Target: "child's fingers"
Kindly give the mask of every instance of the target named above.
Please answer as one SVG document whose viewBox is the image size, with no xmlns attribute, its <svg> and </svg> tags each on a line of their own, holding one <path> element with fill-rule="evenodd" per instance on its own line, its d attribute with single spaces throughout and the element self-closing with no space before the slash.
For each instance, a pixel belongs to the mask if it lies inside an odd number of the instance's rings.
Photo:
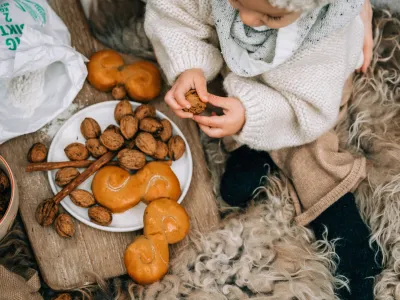
<svg viewBox="0 0 400 300">
<path fill-rule="evenodd" d="M 185 112 L 181 109 L 177 109 L 179 110 L 174 110 L 174 112 L 178 117 L 183 118 L 187 118 L 191 119 L 193 118 L 193 114 L 189 112 Z"/>
<path fill-rule="evenodd" d="M 210 127 L 199 124 L 199 126 L 204 133 L 210 137 L 215 138 L 222 138 L 224 135 L 224 133 L 222 129 L 220 128 L 210 128 Z"/>
<path fill-rule="evenodd" d="M 182 85 L 177 86 L 174 93 L 174 97 L 178 104 L 183 108 L 189 108 L 191 107 L 190 103 L 186 100 L 185 95 L 188 91 L 190 89 Z"/>
<path fill-rule="evenodd" d="M 174 91 L 174 89 L 171 89 L 171 90 L 167 92 L 164 99 L 168 106 L 169 106 L 174 110 L 181 110 L 182 108 L 176 101 L 173 95 Z"/>
<path fill-rule="evenodd" d="M 231 108 L 231 104 L 228 97 L 222 97 L 211 94 L 209 94 L 208 98 L 208 102 L 217 107 L 221 107 L 220 108 L 229 110 Z"/>
<path fill-rule="evenodd" d="M 224 124 L 224 117 L 222 116 L 213 116 L 209 117 L 205 116 L 194 116 L 193 119 L 198 123 L 205 126 L 210 127 L 218 128 L 222 128 Z"/>
<path fill-rule="evenodd" d="M 205 76 L 200 76 L 195 80 L 194 85 L 195 83 L 195 88 L 200 98 L 203 102 L 208 102 L 208 98 L 207 83 L 205 78 L 203 77 Z"/>
</svg>

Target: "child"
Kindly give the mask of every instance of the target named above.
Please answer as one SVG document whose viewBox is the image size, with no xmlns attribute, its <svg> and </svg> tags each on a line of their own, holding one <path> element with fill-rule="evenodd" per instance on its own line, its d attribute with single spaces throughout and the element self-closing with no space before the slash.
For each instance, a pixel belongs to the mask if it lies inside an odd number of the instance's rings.
<svg viewBox="0 0 400 300">
<path fill-rule="evenodd" d="M 371 31 L 371 19 L 364 25 L 360 15 L 366 18 L 370 9 L 368 0 L 364 6 L 364 0 L 148 0 L 145 21 L 145 30 L 154 47 L 157 58 L 172 88 L 164 99 L 179 117 L 193 118 L 204 132 L 212 137 L 232 137 L 243 146 L 231 153 L 221 184 L 221 193 L 225 201 L 234 206 L 244 206 L 259 183 L 260 178 L 267 173 L 267 167 L 276 165 L 291 181 L 295 191 L 296 222 L 300 225 L 311 225 L 317 237 L 321 238 L 326 225 L 329 239 L 340 238 L 336 251 L 340 258 L 339 273 L 349 278 L 352 297 L 344 290 L 340 291 L 342 299 L 373 299 L 373 280 L 365 278 L 374 276 L 380 271 L 375 262 L 375 256 L 368 243 L 369 231 L 359 215 L 352 192 L 366 175 L 366 159 L 339 150 L 338 139 L 333 129 L 339 117 L 343 117 L 348 99 L 343 93 L 345 83 L 351 83 L 351 74 L 358 68 L 367 69 L 371 53 L 371 41 L 369 33 L 363 58 L 364 26 L 367 33 Z M 201 99 L 223 109 L 223 116 L 195 116 L 181 110 L 190 106 L 183 95 L 192 88 L 196 89 Z M 229 98 L 218 97 L 207 93 L 206 82 L 213 79 L 222 70 L 224 62 L 229 70 L 224 82 Z"/>
</svg>

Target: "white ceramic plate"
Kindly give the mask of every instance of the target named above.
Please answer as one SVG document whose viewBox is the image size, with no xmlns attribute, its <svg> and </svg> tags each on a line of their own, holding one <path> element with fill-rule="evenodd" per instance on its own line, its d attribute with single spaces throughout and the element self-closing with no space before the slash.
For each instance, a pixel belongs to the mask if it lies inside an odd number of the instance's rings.
<svg viewBox="0 0 400 300">
<path fill-rule="evenodd" d="M 120 101 L 109 101 L 90 106 L 80 111 L 74 115 L 63 125 L 55 136 L 49 149 L 48 158 L 48 162 L 64 161 L 68 160 L 64 152 L 64 148 L 68 145 L 74 142 L 79 142 L 85 144 L 85 139 L 80 132 L 80 124 L 86 117 L 90 117 L 96 120 L 103 131 L 110 124 L 117 125 L 114 119 L 114 111 L 116 104 Z M 79 207 L 73 204 L 69 197 L 66 197 L 61 203 L 67 212 L 80 221 L 92 227 L 102 230 L 114 232 L 126 232 L 138 230 L 143 228 L 143 214 L 146 206 L 142 203 L 123 213 L 117 214 L 113 214 L 113 220 L 110 226 L 106 227 L 92 223 L 89 219 L 87 209 Z M 186 151 L 182 158 L 173 162 L 172 169 L 177 176 L 181 186 L 182 194 L 177 203 L 182 202 L 189 188 L 192 176 L 193 166 L 191 152 L 188 143 L 179 128 L 161 112 L 157 111 L 157 117 L 164 119 L 168 119 L 172 125 L 174 135 L 180 135 L 184 140 L 186 144 Z M 55 175 L 58 170 L 48 171 L 49 182 L 54 193 L 58 192 L 62 189 L 55 184 Z M 90 191 L 93 176 L 81 184 L 78 188 Z M 131 102 L 134 110 L 140 103 Z"/>
</svg>

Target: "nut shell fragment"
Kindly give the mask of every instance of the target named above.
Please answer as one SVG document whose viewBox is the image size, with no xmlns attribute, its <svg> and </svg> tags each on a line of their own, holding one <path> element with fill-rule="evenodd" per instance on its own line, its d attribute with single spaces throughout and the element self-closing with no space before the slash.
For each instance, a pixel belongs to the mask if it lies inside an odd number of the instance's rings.
<svg viewBox="0 0 400 300">
<path fill-rule="evenodd" d="M 101 206 L 94 206 L 90 208 L 89 207 L 88 213 L 89 217 L 92 222 L 102 226 L 107 226 L 111 224 L 112 222 L 112 212 L 106 208 Z"/>
<path fill-rule="evenodd" d="M 64 213 L 60 213 L 62 214 L 59 214 L 55 221 L 55 228 L 58 235 L 64 238 L 71 238 L 75 233 L 75 227 L 71 217 Z"/>
</svg>

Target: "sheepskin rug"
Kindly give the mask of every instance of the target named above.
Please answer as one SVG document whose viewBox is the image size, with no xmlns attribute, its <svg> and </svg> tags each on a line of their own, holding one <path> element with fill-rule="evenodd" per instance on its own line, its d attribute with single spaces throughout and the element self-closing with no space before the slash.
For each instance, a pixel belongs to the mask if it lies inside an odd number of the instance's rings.
<svg viewBox="0 0 400 300">
<path fill-rule="evenodd" d="M 299 300 L 336 299 L 335 288 L 347 288 L 347 279 L 335 273 L 337 258 L 334 251 L 334 245 L 324 241 L 316 241 L 311 230 L 293 224 L 294 208 L 286 187 L 286 182 L 276 174 L 268 174 L 268 184 L 255 191 L 253 203 L 244 211 L 226 208 L 221 201 L 221 212 L 224 218 L 219 229 L 205 236 L 192 232 L 190 245 L 172 262 L 169 274 L 161 281 L 147 287 L 138 286 L 125 276 L 104 282 L 99 280 L 98 285 L 72 292 L 76 299 L 165 300 L 173 299 L 214 300 L 248 299 L 267 300 Z M 400 299 L 400 63 L 400 20 L 391 16 L 388 12 L 380 12 L 375 17 L 375 49 L 372 67 L 366 76 L 356 76 L 354 84 L 349 118 L 339 126 L 341 145 L 353 152 L 363 153 L 373 164 L 367 179 L 361 184 L 356 193 L 360 211 L 373 232 L 371 239 L 376 240 L 383 250 L 385 270 L 376 278 L 375 293 L 377 300 Z M 6 239 L 0 245 L 0 261 L 21 274 L 31 268 L 37 268 L 19 220 Z M 217 195 L 219 181 L 227 155 L 217 141 L 203 137 L 204 144 Z M 49 300 L 55 293 L 43 285 L 42 293 Z"/>
</svg>

